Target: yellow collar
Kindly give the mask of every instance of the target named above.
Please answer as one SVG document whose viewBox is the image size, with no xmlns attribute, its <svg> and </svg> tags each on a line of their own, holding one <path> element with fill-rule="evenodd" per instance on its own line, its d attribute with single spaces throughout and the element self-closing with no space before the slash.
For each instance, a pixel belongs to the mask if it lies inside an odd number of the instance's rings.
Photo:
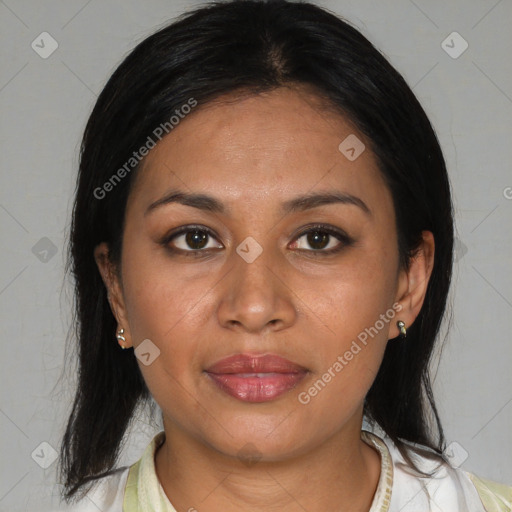
<svg viewBox="0 0 512 512">
<path fill-rule="evenodd" d="M 155 436 L 144 452 L 141 458 L 134 464 L 130 468 L 127 480 L 123 505 L 123 512 L 177 512 L 166 495 L 158 479 L 155 468 L 154 458 L 157 448 L 165 441 L 165 432 L 161 431 Z M 362 430 L 361 435 L 362 440 L 379 451 L 381 459 L 381 471 L 377 489 L 369 512 L 388 512 L 391 498 L 391 493 L 393 482 L 393 467 L 389 451 L 383 440 L 373 433 Z"/>
</svg>

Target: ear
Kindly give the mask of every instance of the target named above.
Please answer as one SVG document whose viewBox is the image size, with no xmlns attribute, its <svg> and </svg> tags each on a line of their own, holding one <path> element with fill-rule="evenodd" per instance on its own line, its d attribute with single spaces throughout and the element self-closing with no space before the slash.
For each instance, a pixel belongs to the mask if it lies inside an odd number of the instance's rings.
<svg viewBox="0 0 512 512">
<path fill-rule="evenodd" d="M 109 260 L 109 248 L 107 242 L 103 242 L 94 249 L 94 257 L 107 291 L 108 299 L 112 312 L 118 323 L 118 329 L 124 328 L 124 336 L 126 340 L 122 346 L 128 347 L 132 346 L 131 339 L 121 283 L 119 277 L 116 266 Z"/>
<path fill-rule="evenodd" d="M 428 231 L 422 231 L 422 240 L 417 250 L 412 258 L 408 269 L 402 269 L 399 274 L 397 293 L 395 299 L 403 308 L 397 313 L 396 320 L 402 320 L 405 324 L 406 328 L 412 325 L 419 313 L 423 304 L 434 263 L 435 244 L 432 232 Z M 399 330 L 395 323 L 391 326 L 389 336 L 393 338 L 399 335 Z"/>
</svg>

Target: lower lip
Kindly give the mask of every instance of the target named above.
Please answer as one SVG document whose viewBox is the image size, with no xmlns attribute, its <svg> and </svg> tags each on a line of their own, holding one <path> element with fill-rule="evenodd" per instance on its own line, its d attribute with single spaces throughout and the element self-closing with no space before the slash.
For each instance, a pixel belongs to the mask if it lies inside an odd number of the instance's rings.
<svg viewBox="0 0 512 512">
<path fill-rule="evenodd" d="M 212 380 L 220 389 L 233 397 L 245 402 L 251 402 L 255 403 L 271 401 L 282 395 L 296 386 L 304 377 L 306 373 L 274 373 L 260 374 L 263 376 L 246 376 L 243 374 L 215 374 L 206 372 Z"/>
</svg>

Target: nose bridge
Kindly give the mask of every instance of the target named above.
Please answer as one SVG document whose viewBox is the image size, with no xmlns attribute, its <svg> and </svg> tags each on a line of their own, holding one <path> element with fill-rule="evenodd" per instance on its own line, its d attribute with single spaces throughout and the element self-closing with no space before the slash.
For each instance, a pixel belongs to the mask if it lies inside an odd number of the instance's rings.
<svg viewBox="0 0 512 512">
<path fill-rule="evenodd" d="M 247 237 L 236 248 L 231 255 L 234 267 L 232 271 L 227 274 L 228 282 L 219 307 L 219 320 L 224 325 L 240 325 L 250 331 L 259 331 L 269 324 L 289 324 L 293 319 L 295 311 L 293 306 L 292 299 L 280 277 L 282 266 L 285 262 L 280 259 L 278 249 L 271 245 L 271 237 L 266 237 L 266 244 L 260 244 L 254 237 Z"/>
<path fill-rule="evenodd" d="M 270 295 L 274 293 L 275 284 L 272 279 L 276 271 L 276 266 L 279 265 L 278 258 L 274 247 L 271 247 L 269 242 L 265 242 L 265 247 L 252 237 L 247 237 L 236 249 L 236 256 L 233 254 L 236 278 L 239 285 L 236 287 L 240 293 L 251 295 L 252 292 L 259 294 L 266 294 L 270 299 Z M 272 273 L 269 269 L 273 269 Z"/>
</svg>

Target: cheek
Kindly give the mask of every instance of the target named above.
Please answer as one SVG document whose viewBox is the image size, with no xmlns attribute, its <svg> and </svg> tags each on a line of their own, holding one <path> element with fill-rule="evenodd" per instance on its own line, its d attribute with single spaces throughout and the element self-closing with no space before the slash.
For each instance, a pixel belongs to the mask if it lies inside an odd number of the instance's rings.
<svg viewBox="0 0 512 512">
<path fill-rule="evenodd" d="M 364 399 L 378 372 L 387 343 L 389 329 L 395 313 L 388 301 L 389 295 L 385 287 L 380 288 L 379 293 L 375 293 L 380 284 L 368 279 L 368 286 L 374 291 L 370 294 L 361 279 L 357 283 L 342 286 L 328 298 L 317 296 L 317 310 L 332 312 L 322 321 L 330 328 L 322 330 L 328 334 L 317 339 L 315 354 L 318 358 L 318 364 L 309 386 L 296 398 L 310 417 L 318 416 L 324 418 L 323 427 L 327 434 L 339 425 L 344 423 L 362 406 Z"/>
<path fill-rule="evenodd" d="M 323 326 L 324 336 L 317 340 L 317 354 L 321 363 L 316 377 L 329 382 L 328 386 L 331 391 L 323 392 L 324 398 L 338 396 L 342 401 L 355 402 L 362 399 L 371 385 L 380 366 L 388 338 L 389 329 L 397 319 L 393 304 L 396 283 L 394 277 L 396 270 L 395 253 L 387 252 L 382 248 L 377 250 L 361 252 L 346 261 L 344 266 L 336 271 L 320 288 L 309 288 L 308 303 L 314 305 L 313 310 Z"/>
<path fill-rule="evenodd" d="M 337 268 L 332 270 L 328 276 L 322 280 L 322 285 L 317 281 L 314 288 L 304 280 L 303 286 L 310 290 L 307 300 L 313 310 L 326 326 L 330 327 L 333 334 L 346 343 L 349 338 L 353 339 L 366 328 L 373 326 L 378 319 L 391 307 L 394 299 L 396 284 L 394 255 L 388 256 L 384 250 L 372 250 L 355 252 Z M 389 325 L 387 321 L 385 328 L 381 329 L 386 337 Z"/>
<path fill-rule="evenodd" d="M 135 349 L 144 339 L 149 339 L 159 349 L 159 355 L 147 366 L 141 360 L 137 360 L 142 375 L 152 395 L 159 404 L 172 404 L 171 408 L 179 412 L 182 400 L 174 398 L 181 396 L 183 389 L 191 390 L 195 389 L 195 369 L 200 367 L 199 356 L 200 338 L 197 334 L 204 331 L 198 325 L 205 314 L 205 309 L 208 308 L 207 296 L 203 297 L 205 290 L 198 282 L 184 287 L 176 272 L 156 265 L 140 266 L 140 259 L 134 254 L 124 264 L 126 307 L 130 325 L 130 329 Z"/>
<path fill-rule="evenodd" d="M 144 340 L 148 339 L 158 347 L 160 353 L 156 361 L 148 366 L 138 363 L 149 388 L 154 395 L 159 389 L 172 389 L 178 381 L 188 384 L 194 373 L 189 371 L 200 367 L 199 361 L 201 341 L 200 333 L 204 333 L 204 319 L 211 315 L 212 295 L 208 293 L 209 285 L 207 281 L 199 279 L 186 282 L 167 260 L 154 257 L 151 252 L 133 249 L 123 262 L 123 279 L 127 314 L 133 343 L 135 348 Z"/>
<path fill-rule="evenodd" d="M 172 337 L 173 331 L 186 328 L 192 324 L 198 308 L 202 307 L 199 299 L 205 292 L 197 289 L 199 283 L 189 283 L 185 285 L 180 276 L 179 270 L 156 249 L 147 242 L 132 240 L 128 234 L 125 238 L 126 246 L 130 248 L 123 257 L 123 285 L 126 308 L 135 345 L 145 338 L 154 338 L 162 344 L 165 335 Z"/>
</svg>

